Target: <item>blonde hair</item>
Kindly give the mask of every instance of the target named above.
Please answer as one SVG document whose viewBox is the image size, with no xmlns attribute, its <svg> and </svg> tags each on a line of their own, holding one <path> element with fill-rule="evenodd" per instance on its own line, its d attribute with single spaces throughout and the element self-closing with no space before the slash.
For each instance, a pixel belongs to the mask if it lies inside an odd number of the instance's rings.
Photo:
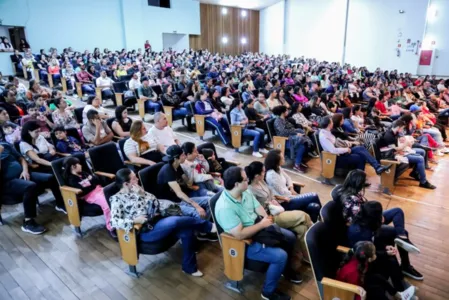
<svg viewBox="0 0 449 300">
<path fill-rule="evenodd" d="M 142 121 L 141 120 L 137 120 L 132 123 L 130 130 L 130 135 L 131 139 L 132 139 L 138 143 L 140 153 L 144 152 L 149 149 L 150 149 L 150 147 L 149 143 L 143 140 L 142 139 L 142 128 L 144 125 Z"/>
</svg>

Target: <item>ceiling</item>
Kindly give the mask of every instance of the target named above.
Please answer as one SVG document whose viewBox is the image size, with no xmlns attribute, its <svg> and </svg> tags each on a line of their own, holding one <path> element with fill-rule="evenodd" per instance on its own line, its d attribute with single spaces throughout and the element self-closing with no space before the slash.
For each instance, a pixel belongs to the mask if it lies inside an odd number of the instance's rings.
<svg viewBox="0 0 449 300">
<path fill-rule="evenodd" d="M 279 2 L 283 1 L 285 0 L 200 0 L 201 3 L 204 3 L 224 6 L 237 7 L 247 9 L 255 10 L 259 10 L 267 7 Z"/>
</svg>

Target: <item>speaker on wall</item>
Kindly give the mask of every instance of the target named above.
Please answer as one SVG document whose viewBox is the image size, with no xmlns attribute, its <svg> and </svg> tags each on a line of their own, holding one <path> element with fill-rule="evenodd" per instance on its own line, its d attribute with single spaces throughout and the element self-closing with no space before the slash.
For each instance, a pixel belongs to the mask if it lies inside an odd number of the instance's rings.
<svg viewBox="0 0 449 300">
<path fill-rule="evenodd" d="M 148 4 L 149 6 L 153 6 L 165 8 L 170 8 L 170 0 L 148 0 Z"/>
</svg>

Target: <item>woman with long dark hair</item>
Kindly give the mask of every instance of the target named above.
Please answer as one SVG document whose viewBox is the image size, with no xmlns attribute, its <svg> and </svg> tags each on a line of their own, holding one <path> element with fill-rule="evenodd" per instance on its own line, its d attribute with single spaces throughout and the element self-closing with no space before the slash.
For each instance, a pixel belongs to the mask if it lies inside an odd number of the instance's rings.
<svg viewBox="0 0 449 300">
<path fill-rule="evenodd" d="M 130 136 L 130 131 L 132 123 L 132 119 L 128 117 L 128 114 L 127 107 L 122 105 L 121 106 L 117 106 L 115 110 L 115 118 L 111 126 L 114 133 L 116 135 L 120 137 L 126 137 Z"/>
<path fill-rule="evenodd" d="M 316 222 L 318 218 L 321 207 L 321 203 L 317 194 L 315 193 L 298 194 L 294 188 L 293 181 L 281 167 L 285 163 L 284 158 L 280 150 L 270 150 L 265 159 L 266 177 L 266 182 L 281 203 L 285 210 L 300 210 L 304 211 L 310 215 L 312 221 Z"/>
</svg>

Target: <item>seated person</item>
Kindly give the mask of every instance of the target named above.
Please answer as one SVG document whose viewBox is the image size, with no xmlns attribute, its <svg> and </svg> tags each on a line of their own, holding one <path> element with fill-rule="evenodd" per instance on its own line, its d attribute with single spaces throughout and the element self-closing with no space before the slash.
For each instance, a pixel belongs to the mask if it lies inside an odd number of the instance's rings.
<svg viewBox="0 0 449 300">
<path fill-rule="evenodd" d="M 95 88 L 93 84 L 94 76 L 87 72 L 85 64 L 81 62 L 79 65 L 80 69 L 76 74 L 77 79 L 82 85 L 82 94 L 86 93 L 90 95 L 95 95 Z"/>
<path fill-rule="evenodd" d="M 54 125 L 45 115 L 45 114 L 39 111 L 36 103 L 30 103 L 27 108 L 27 112 L 28 114 L 21 118 L 21 126 L 24 126 L 27 122 L 32 121 L 36 122 L 39 126 L 41 134 L 48 138 L 50 133 L 50 127 L 51 129 Z"/>
<path fill-rule="evenodd" d="M 118 171 L 116 175 L 115 183 L 120 188 L 119 192 L 110 198 L 111 208 L 111 224 L 113 228 L 120 229 L 128 233 L 132 229 L 134 224 L 143 224 L 148 223 L 152 226 L 152 230 L 140 233 L 140 241 L 147 243 L 152 243 L 161 241 L 172 234 L 181 239 L 183 251 L 182 271 L 195 277 L 199 277 L 204 276 L 202 272 L 198 270 L 197 265 L 195 251 L 195 231 L 212 234 L 216 234 L 217 230 L 215 225 L 208 221 L 198 218 L 185 215 L 179 216 L 170 216 L 161 218 L 157 221 L 151 220 L 151 217 L 154 213 L 152 208 L 156 201 L 160 203 L 162 207 L 166 207 L 173 202 L 166 200 L 159 200 L 153 195 L 144 191 L 138 184 L 138 177 L 129 169 L 125 168 Z"/>
<path fill-rule="evenodd" d="M 301 173 L 306 172 L 308 167 L 306 163 L 303 162 L 303 158 L 304 154 L 308 152 L 312 145 L 310 138 L 306 136 L 304 131 L 302 129 L 298 129 L 286 119 L 288 115 L 288 109 L 284 106 L 277 106 L 272 109 L 273 114 L 277 117 L 274 123 L 274 127 L 276 135 L 279 136 L 288 137 L 289 147 L 291 150 L 291 157 L 295 156 L 295 164 L 293 169 Z"/>
<path fill-rule="evenodd" d="M 248 179 L 244 171 L 239 167 L 230 167 L 224 174 L 224 181 L 225 189 L 220 196 L 216 203 L 215 210 L 216 221 L 223 229 L 227 233 L 239 240 L 250 239 L 262 230 L 272 225 L 274 221 L 272 216 L 268 216 L 264 208 L 256 199 L 250 190 L 248 190 Z M 291 260 L 294 255 L 294 247 L 296 240 L 295 236 L 291 231 L 281 228 L 280 229 L 285 239 L 284 247 L 269 247 L 254 241 L 249 245 L 246 246 L 245 256 L 249 259 L 264 262 L 269 264 L 262 292 L 261 299 L 291 299 L 289 296 L 277 290 L 278 282 L 282 275 L 288 280 L 294 283 L 301 283 L 302 279 L 291 267 Z M 261 221 L 256 222 L 257 218 Z"/>
<path fill-rule="evenodd" d="M 309 214 L 313 222 L 317 221 L 321 207 L 321 203 L 317 194 L 315 193 L 298 194 L 294 188 L 293 182 L 289 176 L 281 167 L 281 166 L 285 164 L 284 156 L 280 150 L 271 150 L 265 158 L 266 178 L 265 177 L 266 182 L 285 210 L 301 210 Z"/>
<path fill-rule="evenodd" d="M 128 117 L 128 114 L 127 107 L 122 105 L 121 106 L 117 106 L 115 110 L 115 118 L 113 122 L 112 123 L 112 129 L 115 135 L 116 135 L 122 138 L 130 136 L 130 131 L 132 123 L 132 119 Z"/>
<path fill-rule="evenodd" d="M 56 147 L 57 152 L 61 153 L 72 154 L 83 154 L 87 157 L 88 157 L 88 153 L 86 148 L 82 144 L 79 140 L 72 136 L 68 136 L 66 131 L 64 127 L 56 127 L 53 131 L 57 140 Z"/>
<path fill-rule="evenodd" d="M 361 210 L 363 204 L 368 201 L 364 196 L 366 177 L 366 172 L 359 170 L 352 170 L 347 176 L 342 186 L 338 190 L 338 200 L 341 204 L 343 209 L 342 213 L 347 225 L 350 226 L 353 222 Z M 409 262 L 408 252 L 414 253 L 418 253 L 421 251 L 410 241 L 408 232 L 405 228 L 405 218 L 403 210 L 400 208 L 393 208 L 383 211 L 383 215 L 382 224 L 387 225 L 392 223 L 395 230 L 396 230 L 397 236 L 394 241 L 398 247 L 402 262 Z M 406 272 L 411 275 L 411 278 L 422 278 L 422 275 L 411 266 Z"/>
<path fill-rule="evenodd" d="M 344 260 L 341 267 L 337 272 L 336 280 L 341 281 L 359 286 L 362 288 L 362 297 L 369 300 L 387 300 L 392 299 L 386 296 L 387 293 L 395 299 L 408 300 L 412 300 L 416 290 L 415 286 L 411 286 L 402 292 L 399 292 L 388 280 L 389 278 L 383 276 L 372 270 L 369 266 L 376 263 L 377 257 L 376 252 L 376 248 L 371 241 L 362 241 L 354 245 L 352 251 L 349 251 Z M 392 282 L 399 282 L 402 278 L 400 277 L 392 279 Z M 362 298 L 361 297 L 357 295 L 354 299 L 359 300 Z M 398 274 L 393 274 L 391 275 L 395 276 Z M 401 289 L 403 289 L 401 284 Z"/>
<path fill-rule="evenodd" d="M 203 149 L 202 150 L 202 154 L 207 161 L 208 161 L 209 167 L 209 172 L 214 173 L 219 173 L 219 174 L 223 175 L 224 171 L 229 168 L 229 165 L 224 158 L 217 158 L 214 153 L 213 149 L 205 148 Z"/>
<path fill-rule="evenodd" d="M 161 98 L 163 105 L 173 107 L 173 118 L 177 118 L 184 117 L 191 115 L 191 102 L 189 101 L 182 101 L 182 100 L 177 94 L 173 94 L 173 88 L 172 84 L 168 84 L 163 86 L 163 93 L 161 96 Z"/>
<path fill-rule="evenodd" d="M 21 229 L 25 232 L 37 235 L 45 232 L 46 228 L 35 221 L 37 211 L 38 195 L 46 189 L 50 188 L 56 200 L 56 210 L 66 213 L 62 196 L 60 192 L 58 184 L 53 174 L 34 172 L 29 172 L 28 164 L 22 156 L 15 150 L 13 146 L 7 143 L 0 143 L 0 170 L 2 178 L 2 196 L 9 196 L 16 198 L 23 198 L 24 220 Z M 0 206 L 1 209 L 1 201 Z"/>
<path fill-rule="evenodd" d="M 324 151 L 327 151 L 333 154 L 337 154 L 336 168 L 343 168 L 354 167 L 357 169 L 364 170 L 366 162 L 370 164 L 376 172 L 379 175 L 391 168 L 391 165 L 383 166 L 371 155 L 365 147 L 361 146 L 356 146 L 351 148 L 347 145 L 344 147 L 337 147 L 336 144 L 337 138 L 332 134 L 333 122 L 331 117 L 327 116 L 322 119 L 320 124 L 322 128 L 319 132 L 319 141 Z"/>
<path fill-rule="evenodd" d="M 262 158 L 264 156 L 260 153 L 268 153 L 268 150 L 265 149 L 265 133 L 263 129 L 257 128 L 255 123 L 250 123 L 243 109 L 243 102 L 239 99 L 234 99 L 230 108 L 231 125 L 243 125 L 242 134 L 243 137 L 248 137 L 248 136 L 253 138 L 253 151 L 252 155 L 258 158 Z M 258 151 L 260 147 L 260 152 Z"/>
<path fill-rule="evenodd" d="M 68 106 L 67 102 L 63 99 L 61 98 L 57 98 L 53 100 L 53 102 L 56 107 L 52 114 L 52 118 L 54 125 L 54 126 L 58 127 L 62 126 L 66 129 L 73 128 L 79 129 L 80 125 L 78 124 L 73 112 Z"/>
<path fill-rule="evenodd" d="M 0 134 L 1 132 L 0 138 L 0 142 L 5 141 L 13 145 L 21 140 L 21 127 L 11 122 L 8 122 L 3 124 L 0 128 Z"/>
<path fill-rule="evenodd" d="M 20 132 L 20 126 L 10 121 L 10 118 L 8 113 L 7 110 L 0 106 L 0 142 L 4 142 L 6 140 L 6 136 L 12 133 L 18 128 Z M 9 132 L 7 133 L 5 132 L 5 128 Z M 9 141 L 6 141 L 12 144 L 14 144 Z M 18 141 L 19 139 L 20 141 L 20 135 L 19 137 Z M 7 128 L 11 128 L 12 129 L 7 129 Z"/>
<path fill-rule="evenodd" d="M 284 197 L 275 196 L 275 194 L 265 181 L 265 168 L 263 163 L 258 161 L 254 161 L 244 169 L 248 177 L 249 183 L 249 189 L 254 195 L 261 205 L 269 210 L 271 215 L 274 216 L 274 222 L 283 228 L 288 229 L 294 232 L 299 242 L 301 252 L 303 260 L 309 263 L 309 257 L 305 240 L 305 234 L 312 224 L 313 224 L 309 215 L 303 211 L 297 210 L 291 210 L 287 211 L 281 206 L 282 201 L 276 198 L 282 199 Z"/>
<path fill-rule="evenodd" d="M 207 94 L 203 89 L 195 94 L 195 112 L 200 115 L 205 115 L 205 123 L 210 126 L 216 130 L 222 142 L 227 146 L 232 147 L 231 141 L 229 140 L 230 130 L 229 124 L 227 120 L 218 110 L 214 109 L 213 105 L 207 98 Z"/>
<path fill-rule="evenodd" d="M 115 94 L 112 89 L 114 81 L 108 77 L 106 71 L 102 71 L 100 77 L 96 79 L 96 86 L 100 88 L 102 88 L 101 94 L 103 99 L 109 98 L 107 99 L 112 99 L 112 100 L 115 106 L 116 103 Z"/>
<path fill-rule="evenodd" d="M 88 122 L 87 113 L 88 111 L 93 110 L 97 111 L 101 119 L 104 120 L 108 119 L 109 117 L 105 110 L 101 105 L 101 99 L 96 96 L 89 96 L 88 101 L 87 99 L 87 104 L 84 108 L 82 113 L 83 119 L 83 124 L 85 124 Z"/>
<path fill-rule="evenodd" d="M 411 177 L 420 182 L 419 186 L 428 189 L 436 189 L 436 186 L 432 185 L 427 179 L 425 171 L 425 156 L 426 154 L 425 150 L 417 148 L 412 148 L 413 152 L 404 153 L 398 146 L 398 142 L 400 134 L 402 133 L 405 127 L 405 123 L 401 120 L 397 120 L 397 121 L 393 123 L 392 127 L 386 131 L 384 135 L 381 136 L 377 145 L 382 153 L 382 148 L 391 149 L 397 154 L 401 155 L 403 154 L 408 159 L 409 163 L 415 164 L 413 170 L 410 174 Z"/>
<path fill-rule="evenodd" d="M 160 190 L 161 199 L 166 199 L 180 204 L 183 215 L 208 220 L 210 219 L 210 209 L 208 201 L 210 196 L 195 197 L 193 192 L 189 187 L 191 187 L 192 183 L 182 169 L 181 164 L 185 162 L 186 156 L 183 152 L 181 147 L 177 145 L 173 145 L 168 148 L 164 159 L 167 163 L 161 169 L 157 177 L 157 183 Z M 216 235 L 199 234 L 198 239 L 201 240 L 217 241 L 218 239 Z"/>
<path fill-rule="evenodd" d="M 21 141 L 19 145 L 21 153 L 29 164 L 35 163 L 39 165 L 39 171 L 47 173 L 53 173 L 51 167 L 51 161 L 57 159 L 55 148 L 52 144 L 47 141 L 44 136 L 40 134 L 40 128 L 39 124 L 35 121 L 29 121 L 22 126 L 21 137 Z"/>
<path fill-rule="evenodd" d="M 0 108 L 3 108 L 8 114 L 12 122 L 14 122 L 18 123 L 18 121 L 25 113 L 25 109 L 22 109 L 22 107 L 18 105 L 17 100 L 17 94 L 15 90 L 11 89 L 4 91 L 3 96 L 4 94 L 5 101 L 3 102 L 0 101 Z"/>
<path fill-rule="evenodd" d="M 168 122 L 165 114 L 161 112 L 157 112 L 154 116 L 154 126 L 150 128 L 148 134 L 151 139 L 157 144 L 163 146 L 163 150 L 160 150 L 164 153 L 169 146 L 176 145 L 180 145 L 180 141 L 176 136 L 172 128 L 168 126 Z"/>
<path fill-rule="evenodd" d="M 132 122 L 130 133 L 130 138 L 128 138 L 124 144 L 123 150 L 125 154 L 132 163 L 147 165 L 154 165 L 154 164 L 162 161 L 163 153 L 162 155 L 163 145 L 157 144 L 147 132 L 146 128 L 143 122 L 139 120 Z"/>
<path fill-rule="evenodd" d="M 214 179 L 212 175 L 208 173 L 209 169 L 209 165 L 203 155 L 199 154 L 197 149 L 194 143 L 190 142 L 186 142 L 182 145 L 182 149 L 186 157 L 185 162 L 181 164 L 182 169 L 189 179 L 191 181 L 200 187 L 200 190 L 204 190 L 204 193 L 200 193 L 201 196 L 208 195 L 206 194 L 212 195 L 222 190 L 222 188 L 215 185 Z"/>
<path fill-rule="evenodd" d="M 158 112 L 162 110 L 162 106 L 161 105 L 157 100 L 158 100 L 158 96 L 157 95 L 151 87 L 149 83 L 149 78 L 147 77 L 142 77 L 141 81 L 142 85 L 138 88 L 138 94 L 139 98 L 141 101 L 145 101 L 145 110 L 153 110 L 154 112 Z"/>
<path fill-rule="evenodd" d="M 116 238 L 116 235 L 110 223 L 111 217 L 111 212 L 103 191 L 100 180 L 97 176 L 83 170 L 78 158 L 74 157 L 67 157 L 64 161 L 64 171 L 63 176 L 68 186 L 82 190 L 82 193 L 77 196 L 91 204 L 95 204 L 101 207 L 103 211 L 106 222 L 106 227 L 111 237 Z"/>
<path fill-rule="evenodd" d="M 95 110 L 92 109 L 87 112 L 87 123 L 83 126 L 82 131 L 85 142 L 95 145 L 95 146 L 104 144 L 111 141 L 113 139 L 113 135 L 111 130 L 105 121 L 101 120 L 99 113 Z"/>
</svg>

